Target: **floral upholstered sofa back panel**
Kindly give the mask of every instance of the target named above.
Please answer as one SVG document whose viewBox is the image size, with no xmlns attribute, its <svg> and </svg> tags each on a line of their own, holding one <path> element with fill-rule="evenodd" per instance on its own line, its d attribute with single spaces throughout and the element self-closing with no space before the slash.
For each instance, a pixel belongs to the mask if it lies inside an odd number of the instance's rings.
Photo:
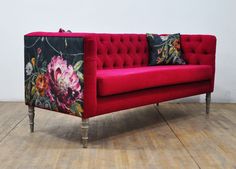
<svg viewBox="0 0 236 169">
<path fill-rule="evenodd" d="M 142 67 L 149 67 L 149 49 L 146 34 L 107 34 L 85 33 L 66 33 L 35 32 L 25 35 L 25 98 L 26 104 L 51 110 L 83 117 L 86 118 L 113 111 L 136 106 L 145 105 L 146 102 L 135 104 L 142 101 L 138 101 L 129 106 L 122 103 L 116 104 L 122 101 L 123 97 L 130 98 L 133 93 L 127 93 L 106 97 L 99 96 L 98 92 L 97 75 L 103 73 L 102 70 L 121 69 L 128 69 Z M 188 65 L 206 65 L 210 66 L 212 77 L 208 80 L 206 90 L 184 95 L 183 97 L 206 92 L 212 92 L 214 87 L 215 57 L 216 40 L 215 36 L 209 35 L 181 35 L 181 43 L 184 57 Z M 157 101 L 163 101 L 168 100 L 168 98 L 164 98 Z M 179 98 L 183 95 L 177 95 L 172 98 Z M 150 101 L 146 103 L 154 103 L 154 101 Z"/>
</svg>

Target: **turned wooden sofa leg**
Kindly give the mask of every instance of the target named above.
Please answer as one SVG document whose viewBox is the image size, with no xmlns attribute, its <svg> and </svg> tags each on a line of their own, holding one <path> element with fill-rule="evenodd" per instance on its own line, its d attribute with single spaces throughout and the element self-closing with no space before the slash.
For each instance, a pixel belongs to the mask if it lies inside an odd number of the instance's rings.
<svg viewBox="0 0 236 169">
<path fill-rule="evenodd" d="M 34 121 L 35 113 L 34 106 L 28 106 L 28 114 L 29 118 L 30 132 L 33 133 L 34 131 Z"/>
<path fill-rule="evenodd" d="M 211 97 L 211 93 L 206 93 L 206 114 L 209 115 L 210 109 Z"/>
<path fill-rule="evenodd" d="M 81 128 L 82 132 L 81 130 L 82 140 L 83 148 L 87 148 L 88 140 L 88 135 L 89 123 L 89 119 L 86 119 L 82 118 L 82 123 Z"/>
<path fill-rule="evenodd" d="M 156 106 L 159 107 L 159 103 L 156 103 Z"/>
</svg>

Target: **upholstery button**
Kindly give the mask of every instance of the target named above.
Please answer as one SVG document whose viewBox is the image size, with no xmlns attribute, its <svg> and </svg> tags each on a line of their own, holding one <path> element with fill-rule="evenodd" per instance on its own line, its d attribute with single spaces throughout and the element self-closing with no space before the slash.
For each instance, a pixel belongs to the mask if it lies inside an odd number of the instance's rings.
<svg viewBox="0 0 236 169">
<path fill-rule="evenodd" d="M 130 54 L 130 49 L 128 49 L 127 52 L 127 54 Z"/>
<path fill-rule="evenodd" d="M 122 42 L 125 40 L 122 38 L 119 40 Z"/>
<path fill-rule="evenodd" d="M 192 48 L 191 53 L 195 53 L 195 50 L 193 49 Z"/>
<path fill-rule="evenodd" d="M 202 40 L 203 39 L 199 38 L 198 37 L 197 42 L 202 42 Z"/>
<path fill-rule="evenodd" d="M 186 38 L 186 42 L 189 42 L 191 40 L 188 38 Z"/>
<path fill-rule="evenodd" d="M 208 54 L 207 50 L 203 50 L 202 54 L 203 53 L 204 54 Z"/>
<path fill-rule="evenodd" d="M 120 54 L 121 53 L 121 49 L 118 49 L 117 52 L 117 54 Z"/>
<path fill-rule="evenodd" d="M 110 41 L 113 42 L 114 42 L 114 39 L 111 37 Z"/>
</svg>

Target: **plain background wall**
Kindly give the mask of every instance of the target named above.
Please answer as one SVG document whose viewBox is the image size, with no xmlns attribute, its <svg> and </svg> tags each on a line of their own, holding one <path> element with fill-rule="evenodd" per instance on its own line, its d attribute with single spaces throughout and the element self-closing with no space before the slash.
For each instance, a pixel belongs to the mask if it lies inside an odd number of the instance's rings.
<svg viewBox="0 0 236 169">
<path fill-rule="evenodd" d="M 0 6 L 0 101 L 23 101 L 24 97 L 24 69 L 23 60 L 24 56 L 23 35 L 32 31 L 57 31 L 60 27 L 74 31 L 81 32 L 142 33 L 150 32 L 155 33 L 170 33 L 205 34 L 213 34 L 217 36 L 217 45 L 216 76 L 215 91 L 211 99 L 215 102 L 236 102 L 236 52 L 234 51 L 236 38 L 236 12 L 235 8 L 236 4 L 235 0 L 166 0 L 117 0 L 119 1 L 105 0 L 94 1 L 86 0 L 66 0 L 62 1 L 58 0 L 15 0 L 1 1 Z M 190 97 L 192 98 L 183 99 L 180 101 L 203 101 L 203 96 Z"/>
</svg>

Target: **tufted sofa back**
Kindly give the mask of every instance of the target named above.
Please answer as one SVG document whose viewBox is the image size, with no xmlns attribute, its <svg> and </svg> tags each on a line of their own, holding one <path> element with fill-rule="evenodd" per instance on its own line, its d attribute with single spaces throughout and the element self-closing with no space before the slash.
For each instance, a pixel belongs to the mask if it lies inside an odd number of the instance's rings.
<svg viewBox="0 0 236 169">
<path fill-rule="evenodd" d="M 123 68 L 145 66 L 149 65 L 148 64 L 148 46 L 145 34 L 96 34 L 97 50 L 97 68 L 100 69 Z"/>
<path fill-rule="evenodd" d="M 215 62 L 216 42 L 216 37 L 212 35 L 181 35 L 181 43 L 184 56 L 184 57 L 188 64 L 199 64 L 212 65 L 214 68 Z"/>
<path fill-rule="evenodd" d="M 145 34 L 95 34 L 96 38 L 97 46 L 97 69 L 125 68 L 134 67 L 147 66 L 149 61 L 149 55 L 147 39 Z M 182 48 L 184 55 L 185 59 L 188 64 L 207 64 L 214 65 L 215 52 L 215 48 L 216 38 L 210 35 L 181 35 L 181 40 Z"/>
</svg>

